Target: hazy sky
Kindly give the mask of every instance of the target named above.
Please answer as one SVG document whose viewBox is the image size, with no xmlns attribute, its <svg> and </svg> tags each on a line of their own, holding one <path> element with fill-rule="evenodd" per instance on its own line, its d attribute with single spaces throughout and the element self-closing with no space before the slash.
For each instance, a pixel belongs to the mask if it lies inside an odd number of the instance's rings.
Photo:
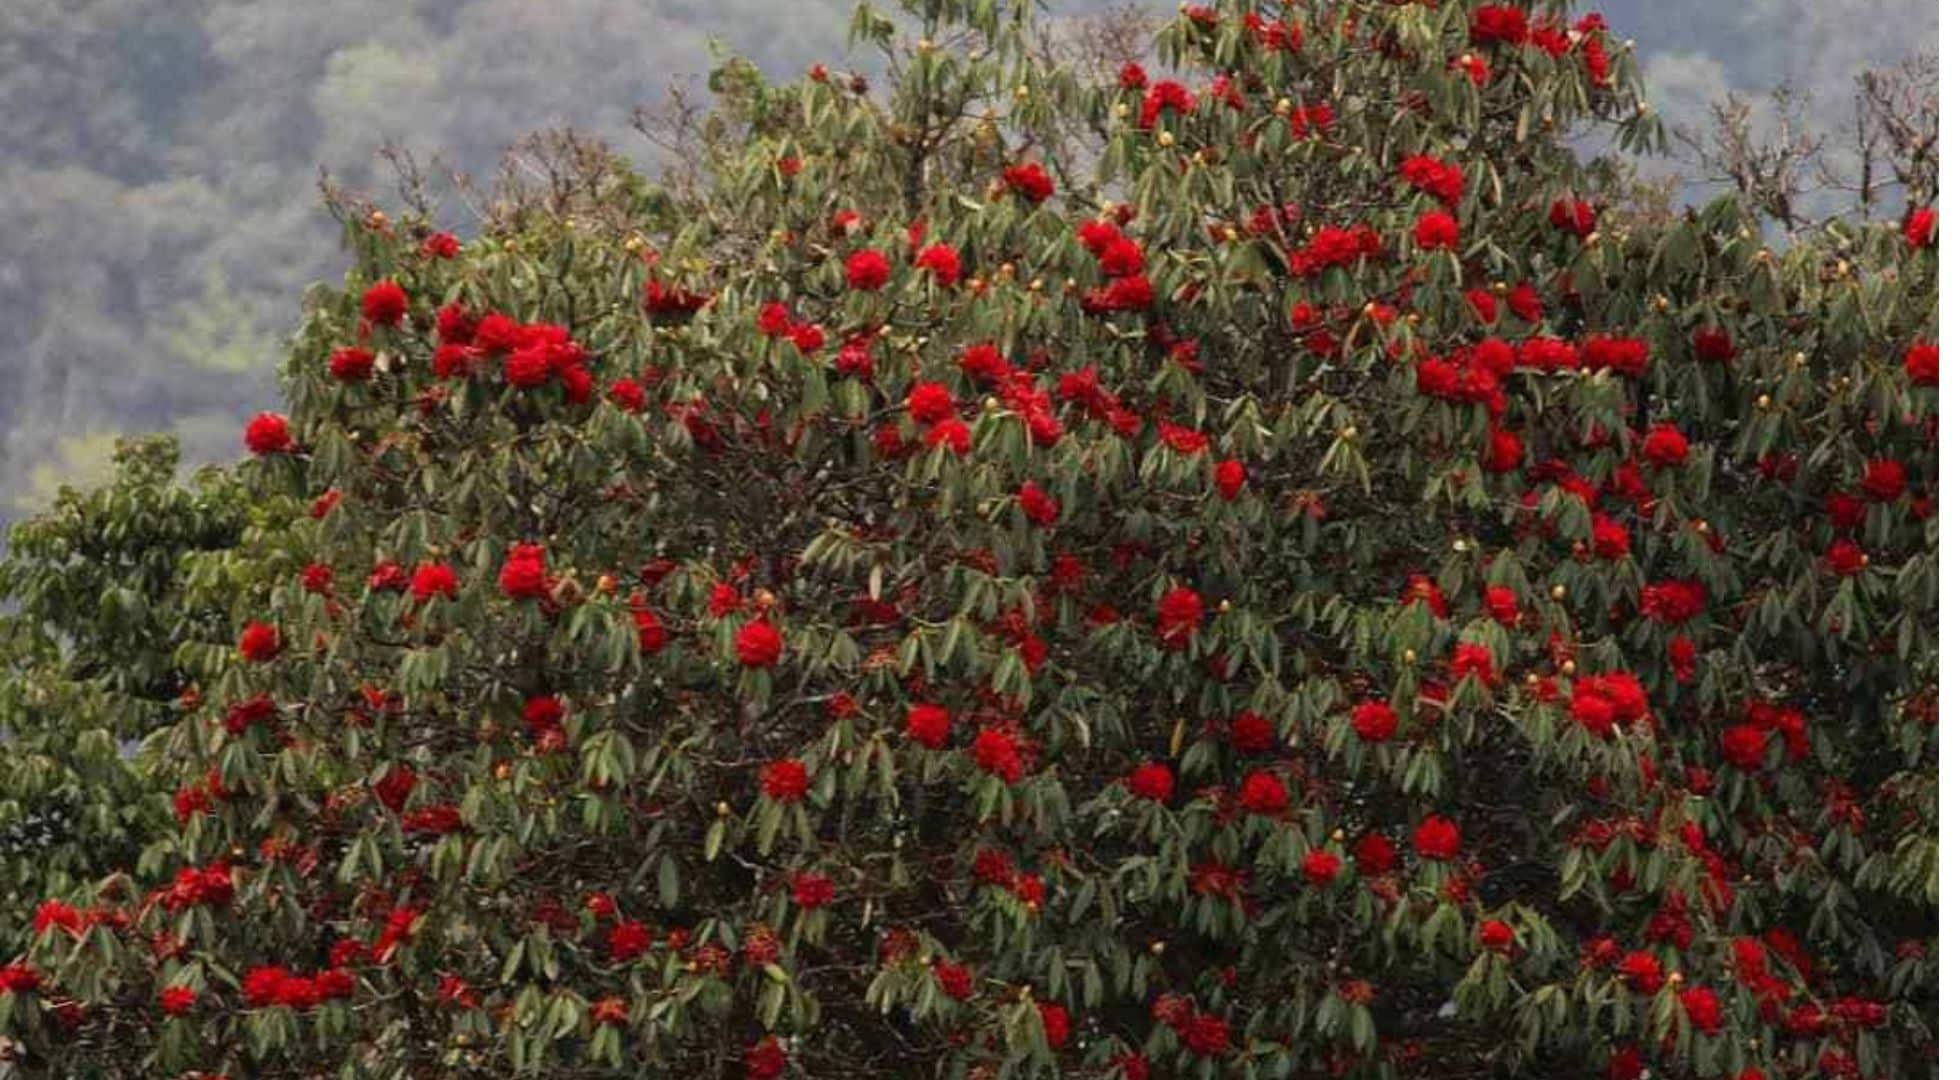
<svg viewBox="0 0 1960 1080">
<path fill-rule="evenodd" d="M 0 0 L 0 520 L 41 499 L 58 479 L 88 474 L 118 431 L 176 430 L 193 460 L 234 458 L 241 419 L 278 399 L 271 373 L 306 283 L 340 273 L 341 263 L 314 185 L 321 166 L 361 187 L 379 182 L 372 150 L 391 138 L 483 170 L 511 138 L 554 123 L 612 136 L 639 153 L 626 124 L 634 105 L 653 102 L 674 78 L 704 71 L 713 37 L 786 77 L 819 60 L 837 69 L 848 4 L 834 0 Z M 1602 8 L 1616 32 L 1636 38 L 1653 102 L 1671 122 L 1696 122 L 1728 90 L 1759 93 L 1787 78 L 1815 95 L 1815 119 L 1823 128 L 1844 122 L 1854 75 L 1933 45 L 1938 0 L 1606 0 Z M 1169 18 L 1174 0 L 1145 5 Z"/>
</svg>

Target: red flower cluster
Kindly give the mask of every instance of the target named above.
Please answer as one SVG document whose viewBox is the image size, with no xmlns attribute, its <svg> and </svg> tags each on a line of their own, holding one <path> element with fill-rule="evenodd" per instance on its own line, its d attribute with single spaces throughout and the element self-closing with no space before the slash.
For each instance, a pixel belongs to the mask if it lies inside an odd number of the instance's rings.
<svg viewBox="0 0 1960 1080">
<path fill-rule="evenodd" d="M 397 283 L 391 280 L 382 280 L 369 287 L 362 296 L 361 305 L 363 318 L 372 325 L 390 327 L 398 325 L 406 315 L 409 303 L 406 291 Z"/>
<path fill-rule="evenodd" d="M 272 412 L 259 412 L 247 424 L 244 431 L 244 441 L 247 448 L 254 455 L 263 456 L 290 452 L 294 447 L 288 420 L 285 416 Z"/>
<path fill-rule="evenodd" d="M 780 659 L 783 647 L 783 641 L 780 632 L 766 620 L 759 618 L 744 625 L 736 634 L 735 647 L 738 660 L 743 666 L 751 669 L 773 667 Z"/>
<path fill-rule="evenodd" d="M 850 287 L 862 291 L 875 291 L 884 287 L 889 280 L 890 270 L 889 261 L 883 253 L 873 249 L 861 249 L 848 256 L 844 264 L 845 281 Z"/>
<path fill-rule="evenodd" d="M 1461 840 L 1460 830 L 1454 822 L 1441 816 L 1432 814 L 1424 819 L 1412 833 L 1412 846 L 1419 857 L 1440 861 L 1450 861 L 1456 858 L 1460 850 Z"/>
<path fill-rule="evenodd" d="M 793 759 L 783 759 L 764 766 L 761 777 L 762 790 L 766 797 L 781 803 L 793 804 L 801 801 L 808 792 L 809 784 L 808 772 L 802 761 Z"/>
<path fill-rule="evenodd" d="M 519 543 L 511 545 L 499 577 L 499 586 L 504 595 L 514 600 L 541 599 L 547 597 L 552 583 L 547 573 L 545 552 L 542 545 Z"/>
<path fill-rule="evenodd" d="M 1164 647 L 1176 650 L 1184 649 L 1201 626 L 1204 613 L 1203 600 L 1196 591 L 1186 587 L 1176 587 L 1165 592 L 1159 599 L 1156 628 L 1159 641 Z"/>
<path fill-rule="evenodd" d="M 1402 160 L 1399 171 L 1403 180 L 1419 191 L 1429 195 L 1452 207 L 1458 203 L 1464 191 L 1464 177 L 1461 168 L 1427 155 L 1413 155 Z"/>
<path fill-rule="evenodd" d="M 1138 798 L 1159 803 L 1167 803 L 1173 793 L 1175 782 L 1174 774 L 1168 766 L 1158 762 L 1147 762 L 1137 766 L 1127 778 L 1126 785 L 1130 793 Z"/>
<path fill-rule="evenodd" d="M 1002 172 L 1002 181 L 1012 190 L 1037 206 L 1053 195 L 1055 190 L 1054 182 L 1038 162 L 1028 162 L 1004 168 Z"/>
<path fill-rule="evenodd" d="M 279 631 L 275 626 L 255 620 L 250 620 L 241 632 L 238 642 L 238 653 L 246 662 L 261 663 L 275 659 L 282 650 L 282 639 Z"/>
<path fill-rule="evenodd" d="M 1584 239 L 1593 232 L 1596 224 L 1595 211 L 1589 202 L 1576 198 L 1567 198 L 1554 201 L 1549 209 L 1549 220 L 1553 227 Z"/>
<path fill-rule="evenodd" d="M 950 734 L 951 720 L 948 710 L 940 706 L 931 704 L 912 704 L 907 712 L 906 731 L 908 737 L 921 745 L 934 749 L 944 748 Z"/>
<path fill-rule="evenodd" d="M 283 967 L 263 966 L 249 970 L 239 985 L 248 1008 L 285 1007 L 304 1012 L 330 1001 L 351 998 L 356 987 L 352 974 L 342 969 L 328 969 L 311 976 L 296 974 Z"/>
<path fill-rule="evenodd" d="M 1392 706 L 1383 701 L 1367 701 L 1355 705 L 1350 714 L 1350 724 L 1357 737 L 1365 742 L 1374 743 L 1386 742 L 1395 736 L 1400 721 Z"/>
</svg>

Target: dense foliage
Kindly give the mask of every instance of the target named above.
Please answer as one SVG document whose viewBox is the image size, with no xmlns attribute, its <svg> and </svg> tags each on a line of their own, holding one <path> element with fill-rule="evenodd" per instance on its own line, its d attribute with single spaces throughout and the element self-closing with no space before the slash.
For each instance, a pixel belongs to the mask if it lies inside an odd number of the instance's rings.
<svg viewBox="0 0 1960 1080">
<path fill-rule="evenodd" d="M 11 530 L 5 559 L 0 562 L 0 654 L 6 673 L 0 682 L 0 941 L 0 949 L 14 951 L 28 944 L 31 913 L 42 898 L 62 894 L 133 864 L 144 844 L 169 828 L 168 808 L 156 796 L 158 779 L 125 753 L 142 737 L 178 719 L 189 680 L 173 659 L 178 642 L 224 634 L 229 627 L 229 596 L 193 600 L 186 592 L 181 565 L 188 554 L 224 550 L 236 543 L 245 526 L 245 495 L 238 479 L 217 469 L 201 469 L 188 487 L 177 482 L 178 450 L 168 439 L 152 438 L 119 444 L 110 481 L 92 492 L 63 491 L 47 511 Z"/>
<path fill-rule="evenodd" d="M 175 792 L 178 825 L 102 884 L 61 889 L 36 911 L 34 946 L 0 974 L 0 1021 L 29 1066 L 65 1075 L 791 1075 L 1928 1076 L 1934 1034 L 1935 217 L 1917 206 L 1898 227 L 1837 227 L 1777 252 L 1731 199 L 1679 216 L 1631 213 L 1613 167 L 1579 168 L 1567 146 L 1576 125 L 1600 124 L 1637 150 L 1658 135 L 1627 52 L 1597 17 L 1455 0 L 1187 6 L 1161 33 L 1157 70 L 1063 63 L 1024 4 L 907 0 L 902 24 L 863 9 L 852 32 L 892 64 L 885 84 L 822 69 L 779 87 L 738 61 L 718 72 L 719 110 L 699 124 L 699 181 L 674 190 L 590 159 L 468 242 L 380 211 L 350 217 L 351 280 L 311 296 L 283 372 L 287 405 L 246 428 L 249 522 L 232 543 L 173 561 L 186 604 L 226 604 L 223 633 L 185 624 L 171 662 L 197 683 L 144 760 Z"/>
</svg>

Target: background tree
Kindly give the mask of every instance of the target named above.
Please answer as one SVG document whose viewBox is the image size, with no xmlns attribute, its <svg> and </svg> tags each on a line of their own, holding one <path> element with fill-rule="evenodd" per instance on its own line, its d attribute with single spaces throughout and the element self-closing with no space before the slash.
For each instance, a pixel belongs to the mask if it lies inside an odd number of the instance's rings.
<svg viewBox="0 0 1960 1080">
<path fill-rule="evenodd" d="M 0 563 L 0 599 L 9 609 L 0 626 L 7 675 L 0 685 L 0 860 L 6 900 L 0 904 L 0 937 L 11 951 L 28 945 L 30 916 L 41 898 L 65 893 L 132 864 L 145 845 L 170 831 L 168 802 L 130 757 L 136 742 L 196 706 L 196 689 L 172 658 L 179 643 L 224 633 L 230 621 L 225 597 L 200 603 L 189 598 L 182 563 L 191 554 L 227 549 L 237 542 L 247 523 L 243 491 L 229 472 L 203 469 L 186 485 L 177 480 L 178 450 L 169 438 L 153 437 L 119 444 L 113 479 L 93 491 L 64 490 L 47 511 L 11 529 L 6 560 Z"/>
<path fill-rule="evenodd" d="M 1590 123 L 1637 151 L 1659 140 L 1628 52 L 1595 16 L 1466 3 L 1185 7 L 1157 37 L 1156 69 L 1049 64 L 1031 5 L 918 0 L 851 23 L 888 69 L 878 81 L 822 66 L 783 86 L 738 60 L 719 69 L 694 183 L 665 191 L 578 138 L 544 139 L 485 234 L 464 244 L 423 220 L 339 199 L 354 267 L 343 288 L 312 292 L 283 370 L 287 410 L 247 428 L 252 530 L 184 566 L 192 596 L 227 598 L 232 624 L 176 649 L 204 702 L 150 740 L 162 778 L 207 796 L 127 874 L 53 898 L 30 954 L 0 972 L 0 1017 L 30 1067 L 68 1074 L 1043 1075 L 1925 1076 L 1933 1042 L 1935 471 L 1934 220 L 1828 225 L 1777 253 L 1737 197 L 1664 216 L 1610 164 L 1581 168 L 1567 137 Z"/>
</svg>

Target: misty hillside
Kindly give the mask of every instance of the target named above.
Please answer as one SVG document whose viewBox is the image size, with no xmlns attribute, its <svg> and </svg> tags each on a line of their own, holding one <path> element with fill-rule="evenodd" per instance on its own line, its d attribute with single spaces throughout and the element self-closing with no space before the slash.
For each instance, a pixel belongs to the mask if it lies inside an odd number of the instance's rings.
<svg viewBox="0 0 1960 1080">
<path fill-rule="evenodd" d="M 0 520 L 38 503 L 59 482 L 91 475 L 117 432 L 167 430 L 181 436 L 190 462 L 234 457 L 241 418 L 274 400 L 274 360 L 304 284 L 340 273 L 334 232 L 317 196 L 321 169 L 354 189 L 385 189 L 389 175 L 373 151 L 391 138 L 469 172 L 488 171 L 511 138 L 545 126 L 568 125 L 606 137 L 630 156 L 651 164 L 652 149 L 628 124 L 634 106 L 656 103 L 675 80 L 699 79 L 716 38 L 782 77 L 820 60 L 841 68 L 845 0 L 305 0 L 9 0 L 0 7 L 0 363 Z M 1638 39 L 1653 99 L 1671 121 L 1697 121 L 1709 100 L 1794 79 L 1813 93 L 1820 126 L 1843 123 L 1854 73 L 1931 46 L 1938 0 L 1611 0 L 1602 7 L 1615 28 Z M 449 205 L 442 224 L 469 233 L 467 209 Z"/>
</svg>

